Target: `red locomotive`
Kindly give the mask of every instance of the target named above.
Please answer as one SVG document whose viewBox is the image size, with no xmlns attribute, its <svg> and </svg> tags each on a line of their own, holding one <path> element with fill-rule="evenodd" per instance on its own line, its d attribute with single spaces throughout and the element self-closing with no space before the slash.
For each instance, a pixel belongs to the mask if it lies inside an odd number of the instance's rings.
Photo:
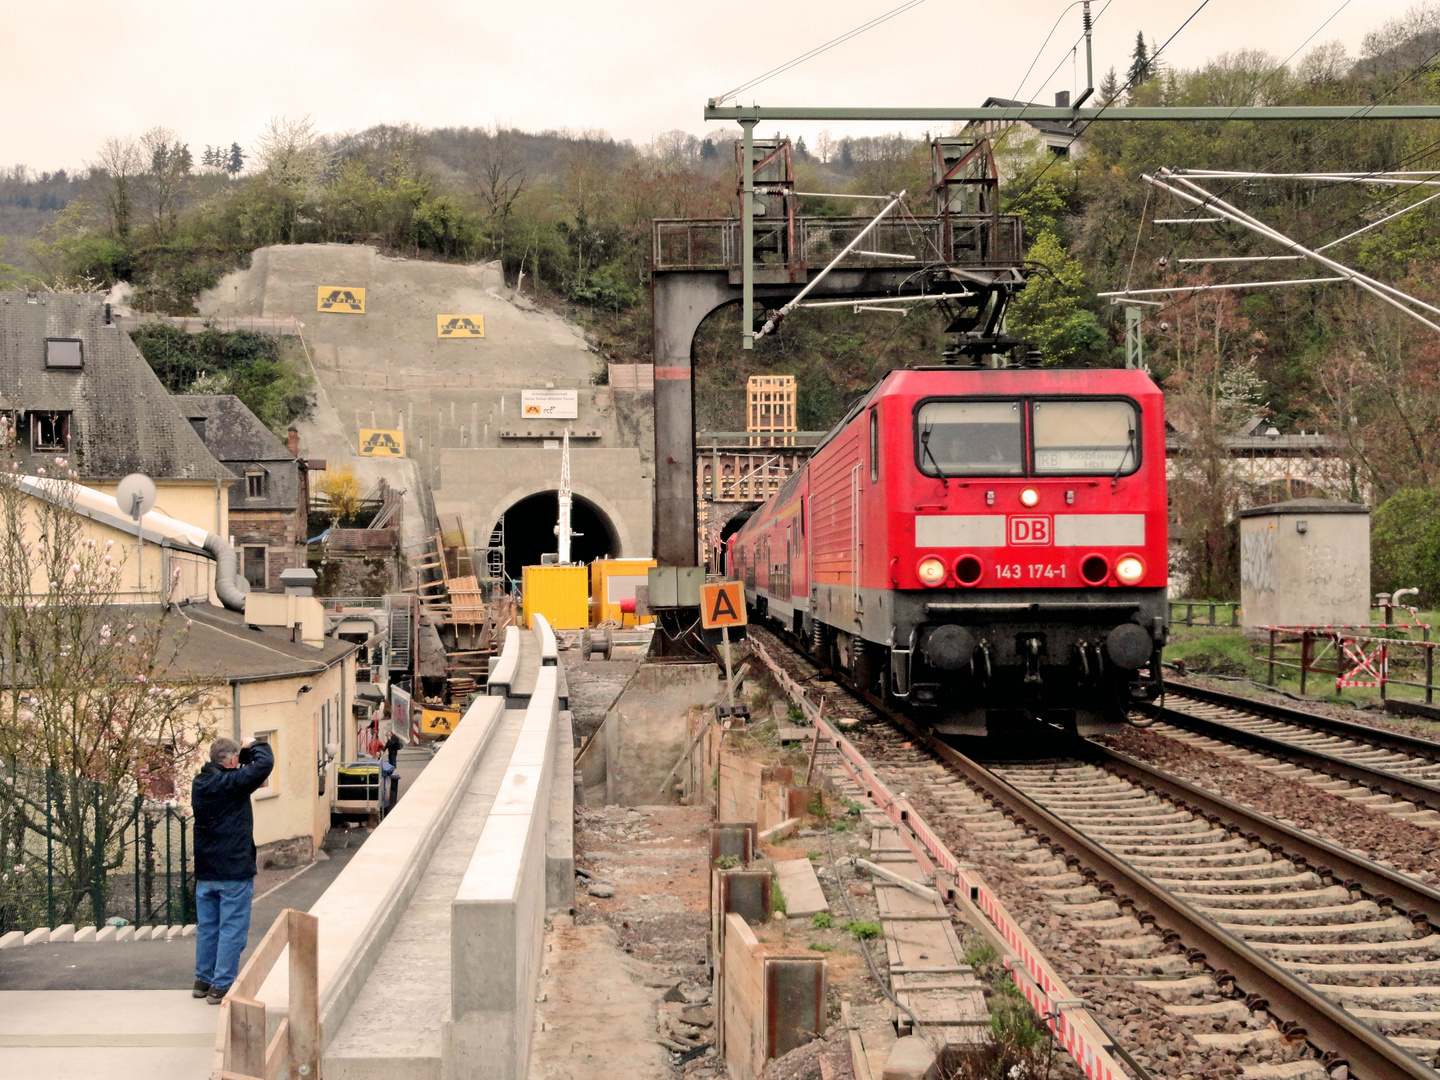
<svg viewBox="0 0 1440 1080">
<path fill-rule="evenodd" d="M 726 557 L 756 615 L 777 620 L 863 687 L 924 709 L 940 734 L 996 734 L 1028 715 L 1088 734 L 1116 729 L 1131 702 L 1154 698 L 1160 691 L 1160 653 L 1167 632 L 1167 515 L 1162 394 L 1152 380 L 1138 370 L 1063 370 L 1034 368 L 928 367 L 892 371 L 853 406 L 801 469 L 730 538 Z"/>
</svg>

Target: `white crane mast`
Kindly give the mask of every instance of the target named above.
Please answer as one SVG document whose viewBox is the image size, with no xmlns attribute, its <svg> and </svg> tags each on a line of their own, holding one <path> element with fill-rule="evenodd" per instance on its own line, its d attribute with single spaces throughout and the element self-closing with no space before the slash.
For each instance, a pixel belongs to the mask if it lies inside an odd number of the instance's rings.
<svg viewBox="0 0 1440 1080">
<path fill-rule="evenodd" d="M 557 562 L 561 565 L 568 565 L 571 561 L 571 537 L 572 503 L 569 444 L 569 430 L 567 426 L 564 433 L 562 447 L 561 474 L 558 496 L 558 521 L 555 530 L 558 540 L 558 549 Z"/>
</svg>

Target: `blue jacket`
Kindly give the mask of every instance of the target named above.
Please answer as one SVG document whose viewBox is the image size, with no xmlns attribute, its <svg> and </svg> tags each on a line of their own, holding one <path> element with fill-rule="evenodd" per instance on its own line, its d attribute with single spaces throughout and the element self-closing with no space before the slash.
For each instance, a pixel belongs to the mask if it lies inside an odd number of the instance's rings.
<svg viewBox="0 0 1440 1080">
<path fill-rule="evenodd" d="M 204 881 L 230 881 L 254 879 L 257 871 L 250 795 L 263 785 L 273 769 L 274 757 L 272 747 L 262 742 L 239 751 L 240 768 L 230 769 L 209 761 L 192 781 L 192 804 L 195 826 L 195 878 Z"/>
</svg>

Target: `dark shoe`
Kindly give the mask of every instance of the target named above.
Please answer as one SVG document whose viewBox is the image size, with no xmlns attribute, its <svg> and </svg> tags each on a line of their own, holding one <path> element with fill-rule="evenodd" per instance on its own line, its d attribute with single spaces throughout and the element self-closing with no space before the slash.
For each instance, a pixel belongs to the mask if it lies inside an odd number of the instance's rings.
<svg viewBox="0 0 1440 1080">
<path fill-rule="evenodd" d="M 211 986 L 206 997 L 208 1004 L 217 1005 L 224 999 L 230 988 L 229 986 Z"/>
<path fill-rule="evenodd" d="M 192 997 L 197 999 L 206 997 L 211 989 L 210 984 L 200 979 L 196 979 L 192 989 Z"/>
</svg>

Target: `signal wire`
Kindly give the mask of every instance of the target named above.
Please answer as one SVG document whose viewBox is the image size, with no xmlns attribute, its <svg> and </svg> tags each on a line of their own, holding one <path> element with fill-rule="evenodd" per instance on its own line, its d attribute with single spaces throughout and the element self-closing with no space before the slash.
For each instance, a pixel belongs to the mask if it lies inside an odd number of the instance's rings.
<svg viewBox="0 0 1440 1080">
<path fill-rule="evenodd" d="M 742 84 L 711 101 L 711 107 L 717 107 L 726 101 L 788 70 L 868 31 L 923 4 L 926 0 L 908 0 L 889 11 L 823 44 Z"/>
</svg>

